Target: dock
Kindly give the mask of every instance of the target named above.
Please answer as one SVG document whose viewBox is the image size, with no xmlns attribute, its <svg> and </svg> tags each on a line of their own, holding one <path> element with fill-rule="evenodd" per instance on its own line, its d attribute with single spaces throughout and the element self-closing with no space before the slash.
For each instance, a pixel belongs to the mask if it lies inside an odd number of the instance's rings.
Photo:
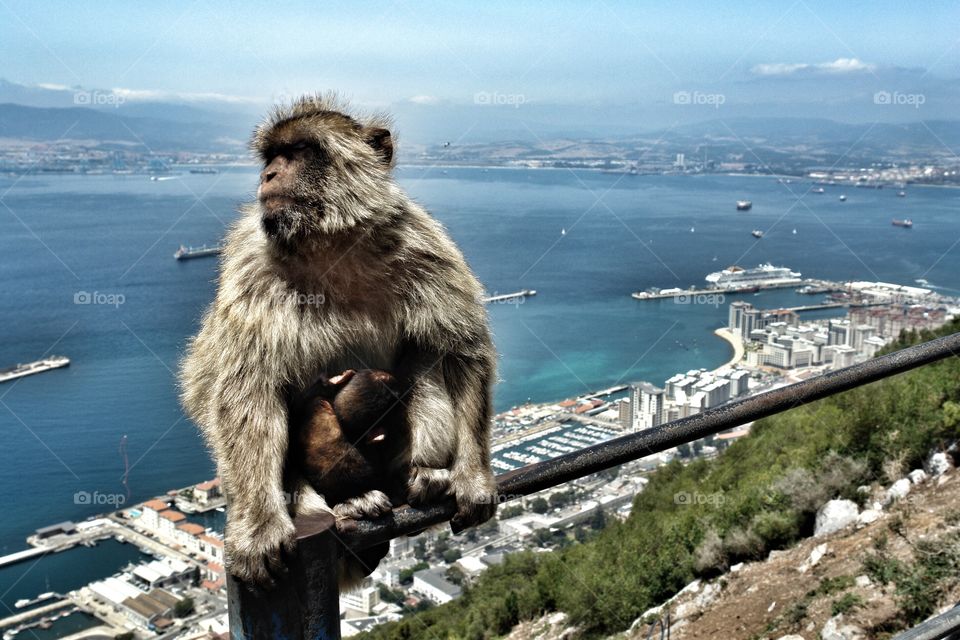
<svg viewBox="0 0 960 640">
<path fill-rule="evenodd" d="M 809 281 L 790 281 L 788 282 L 778 282 L 766 284 L 752 285 L 741 287 L 727 287 L 678 289 L 680 288 L 663 289 L 656 293 L 641 291 L 633 292 L 630 296 L 638 300 L 653 300 L 689 297 L 693 296 L 744 293 L 752 293 L 757 291 L 800 287 Z"/>
<path fill-rule="evenodd" d="M 14 614 L 0 619 L 0 629 L 4 629 L 26 623 L 34 618 L 41 617 L 69 606 L 75 605 L 70 599 L 65 599 L 28 611 Z"/>
<path fill-rule="evenodd" d="M 508 302 L 518 302 L 527 297 L 535 296 L 537 292 L 534 290 L 525 289 L 515 292 L 506 294 L 502 294 L 486 297 L 481 300 L 485 303 Z"/>
<path fill-rule="evenodd" d="M 48 548 L 34 547 L 0 557 L 0 568 L 20 562 L 49 553 L 53 553 L 62 550 L 57 548 Z"/>
</svg>

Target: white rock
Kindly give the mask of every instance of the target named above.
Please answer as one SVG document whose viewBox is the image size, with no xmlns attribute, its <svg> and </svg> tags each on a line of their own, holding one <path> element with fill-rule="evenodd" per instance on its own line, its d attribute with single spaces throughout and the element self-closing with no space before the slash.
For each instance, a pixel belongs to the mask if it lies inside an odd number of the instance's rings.
<svg viewBox="0 0 960 640">
<path fill-rule="evenodd" d="M 838 531 L 856 522 L 859 511 L 858 506 L 851 500 L 830 500 L 821 507 L 816 515 L 814 537 L 818 537 Z"/>
<path fill-rule="evenodd" d="M 914 485 L 920 484 L 927 479 L 927 474 L 921 469 L 915 469 L 908 474 L 908 477 Z"/>
<path fill-rule="evenodd" d="M 802 636 L 794 634 L 790 634 L 792 635 L 786 635 L 779 638 L 776 640 L 805 640 Z"/>
<path fill-rule="evenodd" d="M 697 612 L 698 608 L 695 602 L 691 601 L 678 605 L 674 612 L 672 617 L 676 619 L 682 619 L 691 616 Z"/>
<path fill-rule="evenodd" d="M 718 596 L 720 592 L 720 586 L 715 583 L 705 585 L 702 592 L 695 598 L 695 602 L 698 607 L 702 609 L 710 605 Z"/>
<path fill-rule="evenodd" d="M 857 494 L 868 495 L 872 492 L 872 488 L 868 485 L 860 485 L 862 486 L 858 486 L 857 490 Z"/>
<path fill-rule="evenodd" d="M 855 578 L 855 583 L 857 587 L 865 588 L 871 585 L 872 583 L 869 577 L 865 575 L 860 575 Z"/>
<path fill-rule="evenodd" d="M 842 614 L 829 618 L 821 631 L 820 636 L 821 640 L 862 640 L 865 636 L 863 630 L 852 625 L 844 624 Z"/>
<path fill-rule="evenodd" d="M 734 572 L 734 573 L 739 571 L 743 568 L 744 564 L 743 562 L 730 566 L 730 572 Z"/>
<path fill-rule="evenodd" d="M 698 579 L 693 581 L 681 589 L 671 600 L 672 600 L 684 594 L 689 593 L 697 593 L 700 589 L 701 585 L 701 581 Z"/>
<path fill-rule="evenodd" d="M 936 476 L 942 475 L 951 469 L 952 465 L 949 456 L 943 452 L 938 452 L 931 455 L 927 462 L 926 467 L 930 474 Z"/>
<path fill-rule="evenodd" d="M 817 546 L 812 550 L 808 558 L 798 567 L 798 571 L 804 573 L 818 564 L 827 551 L 827 546 L 825 543 Z"/>
<path fill-rule="evenodd" d="M 867 525 L 872 523 L 879 519 L 883 514 L 879 511 L 871 509 L 866 509 L 862 511 L 858 517 L 858 523 L 861 525 Z"/>
<path fill-rule="evenodd" d="M 768 613 L 772 612 L 776 606 L 776 601 L 773 601 L 769 606 L 767 610 Z"/>
<path fill-rule="evenodd" d="M 872 502 L 869 508 L 876 511 L 882 511 L 883 507 L 882 503 L 877 501 L 873 501 L 875 502 Z"/>
<path fill-rule="evenodd" d="M 887 490 L 885 494 L 885 504 L 890 504 L 897 500 L 904 498 L 909 494 L 911 486 L 910 479 L 902 478 L 892 484 Z"/>
<path fill-rule="evenodd" d="M 771 550 L 768 555 L 768 560 L 772 560 L 778 557 L 785 555 L 788 552 L 785 550 Z"/>
<path fill-rule="evenodd" d="M 549 616 L 547 620 L 549 624 L 553 625 L 557 625 L 565 622 L 568 617 L 566 613 L 562 612 L 557 612 Z"/>
<path fill-rule="evenodd" d="M 937 486 L 941 486 L 950 480 L 950 476 L 946 475 L 942 475 L 938 477 L 937 482 Z"/>
</svg>

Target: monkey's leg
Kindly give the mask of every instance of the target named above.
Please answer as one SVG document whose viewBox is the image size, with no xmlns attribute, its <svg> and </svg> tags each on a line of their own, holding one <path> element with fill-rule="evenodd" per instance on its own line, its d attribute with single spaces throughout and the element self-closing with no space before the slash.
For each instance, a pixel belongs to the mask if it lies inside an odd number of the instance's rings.
<svg viewBox="0 0 960 640">
<path fill-rule="evenodd" d="M 410 377 L 413 382 L 408 398 L 407 417 L 410 433 L 410 444 L 408 484 L 408 501 L 413 505 L 429 503 L 449 493 L 450 487 L 450 477 L 448 468 L 455 452 L 456 434 L 454 430 L 454 409 L 443 383 L 442 371 L 436 366 L 429 369 L 414 370 Z"/>
</svg>

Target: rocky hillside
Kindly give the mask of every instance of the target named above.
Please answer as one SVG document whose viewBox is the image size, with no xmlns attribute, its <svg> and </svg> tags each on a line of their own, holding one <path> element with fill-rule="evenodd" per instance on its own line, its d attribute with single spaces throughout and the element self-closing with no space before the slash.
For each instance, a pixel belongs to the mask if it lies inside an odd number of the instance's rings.
<svg viewBox="0 0 960 640">
<path fill-rule="evenodd" d="M 960 474 L 942 453 L 932 457 L 928 473 L 918 469 L 888 487 L 860 487 L 867 498 L 863 511 L 852 501 L 832 500 L 819 509 L 815 535 L 788 550 L 771 552 L 767 560 L 734 565 L 727 574 L 708 582 L 694 581 L 666 605 L 650 611 L 636 622 L 632 631 L 616 637 L 628 640 L 647 638 L 650 618 L 671 616 L 671 640 L 763 638 L 786 640 L 847 640 L 888 637 L 904 627 L 904 620 L 930 617 L 953 607 L 960 599 Z"/>
</svg>

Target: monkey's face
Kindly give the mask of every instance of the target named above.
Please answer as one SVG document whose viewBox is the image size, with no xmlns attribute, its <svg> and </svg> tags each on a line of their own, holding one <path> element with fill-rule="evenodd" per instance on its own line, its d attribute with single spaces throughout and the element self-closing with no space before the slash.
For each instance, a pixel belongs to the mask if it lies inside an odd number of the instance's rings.
<svg viewBox="0 0 960 640">
<path fill-rule="evenodd" d="M 254 147 L 264 161 L 257 195 L 260 205 L 262 226 L 267 235 L 280 245 L 296 245 L 305 237 L 344 232 L 358 225 L 375 222 L 388 199 L 384 196 L 391 183 L 390 172 L 393 156 L 390 132 L 385 128 L 362 124 L 347 115 L 325 108 L 325 103 L 303 98 L 287 111 L 277 114 L 273 123 L 261 127 L 255 136 Z"/>
</svg>

